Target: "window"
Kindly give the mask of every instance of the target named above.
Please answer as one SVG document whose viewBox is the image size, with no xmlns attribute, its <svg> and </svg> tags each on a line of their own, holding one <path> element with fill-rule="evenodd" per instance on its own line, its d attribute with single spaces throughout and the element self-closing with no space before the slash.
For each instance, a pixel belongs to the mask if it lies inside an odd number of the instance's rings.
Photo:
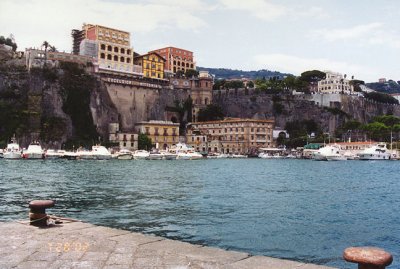
<svg viewBox="0 0 400 269">
<path fill-rule="evenodd" d="M 124 54 L 125 53 L 125 49 L 123 48 L 121 48 L 120 51 L 120 53 Z"/>
<path fill-rule="evenodd" d="M 118 56 L 115 55 L 114 57 L 114 61 L 118 61 Z"/>
<path fill-rule="evenodd" d="M 131 54 L 131 50 L 129 49 L 127 49 L 127 54 L 130 55 Z"/>
<path fill-rule="evenodd" d="M 110 54 L 108 54 L 107 57 L 108 60 L 112 60 L 112 55 Z"/>
<path fill-rule="evenodd" d="M 118 47 L 114 47 L 114 52 L 118 53 L 119 50 Z"/>
<path fill-rule="evenodd" d="M 108 45 L 107 48 L 108 51 L 112 51 L 112 46 L 110 45 Z"/>
<path fill-rule="evenodd" d="M 132 60 L 128 57 L 126 60 L 127 63 L 130 63 L 131 61 Z"/>
<path fill-rule="evenodd" d="M 105 59 L 105 54 L 103 53 L 101 53 L 100 56 L 101 59 Z"/>
<path fill-rule="evenodd" d="M 122 62 L 126 62 L 125 61 L 124 57 L 120 57 L 120 61 Z"/>
<path fill-rule="evenodd" d="M 106 48 L 105 44 L 101 44 L 101 50 L 105 50 Z"/>
</svg>

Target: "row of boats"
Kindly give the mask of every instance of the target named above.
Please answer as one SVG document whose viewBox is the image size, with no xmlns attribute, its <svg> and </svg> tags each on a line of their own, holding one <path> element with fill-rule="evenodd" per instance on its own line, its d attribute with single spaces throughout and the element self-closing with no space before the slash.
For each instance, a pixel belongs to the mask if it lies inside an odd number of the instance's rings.
<svg viewBox="0 0 400 269">
<path fill-rule="evenodd" d="M 386 160 L 397 159 L 398 156 L 394 153 L 388 150 L 385 143 L 377 143 L 377 144 L 365 149 L 362 151 L 356 154 L 346 151 L 341 150 L 340 146 L 336 144 L 331 144 L 321 148 L 318 151 L 314 152 L 313 157 L 315 160 L 330 161 L 356 160 Z"/>
<path fill-rule="evenodd" d="M 18 143 L 13 142 L 9 144 L 1 156 L 5 159 L 60 159 L 60 158 L 73 160 L 78 159 L 83 159 L 87 160 L 91 159 L 96 160 L 121 159 L 129 160 L 130 159 L 164 160 L 173 160 L 177 159 L 186 160 L 195 160 L 203 158 L 203 155 L 193 150 L 194 149 L 185 145 L 186 144 L 179 143 L 174 147 L 168 150 L 157 150 L 149 152 L 145 150 L 130 151 L 126 149 L 121 149 L 120 151 L 113 154 L 105 147 L 99 145 L 93 146 L 91 150 L 78 149 L 77 151 L 53 150 L 52 149 L 44 150 L 39 143 L 36 142 L 29 145 L 25 151 L 21 149 Z"/>
</svg>

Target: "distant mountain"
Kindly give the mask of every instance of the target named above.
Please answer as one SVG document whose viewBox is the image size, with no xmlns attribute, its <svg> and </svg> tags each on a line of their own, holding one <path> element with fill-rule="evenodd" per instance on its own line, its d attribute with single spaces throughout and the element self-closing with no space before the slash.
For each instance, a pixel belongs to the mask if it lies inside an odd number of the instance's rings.
<svg viewBox="0 0 400 269">
<path fill-rule="evenodd" d="M 398 81 L 388 80 L 387 82 L 383 83 L 376 82 L 374 83 L 367 83 L 366 86 L 376 91 L 385 93 L 389 94 L 394 93 L 400 93 L 400 81 Z"/>
<path fill-rule="evenodd" d="M 224 68 L 215 68 L 197 67 L 198 72 L 199 71 L 207 71 L 211 74 L 215 76 L 216 79 L 232 79 L 247 78 L 251 79 L 275 77 L 282 77 L 287 76 L 292 74 L 283 73 L 276 71 L 264 70 L 266 69 L 255 71 L 248 71 L 236 70 Z"/>
</svg>

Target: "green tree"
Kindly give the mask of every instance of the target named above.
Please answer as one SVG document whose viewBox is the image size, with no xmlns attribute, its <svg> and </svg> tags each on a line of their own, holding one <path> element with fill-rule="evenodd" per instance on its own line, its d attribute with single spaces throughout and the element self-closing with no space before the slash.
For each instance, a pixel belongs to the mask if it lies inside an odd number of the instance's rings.
<svg viewBox="0 0 400 269">
<path fill-rule="evenodd" d="M 44 46 L 45 50 L 45 66 L 47 63 L 47 53 L 48 47 L 51 45 L 46 41 L 44 41 L 42 45 L 43 48 Z"/>
<path fill-rule="evenodd" d="M 243 81 L 239 80 L 234 80 L 230 81 L 226 81 L 224 85 L 225 88 L 228 89 L 235 89 L 244 88 L 244 84 Z"/>
<path fill-rule="evenodd" d="M 374 101 L 382 103 L 393 104 L 399 104 L 399 101 L 393 97 L 387 94 L 378 92 L 374 92 L 366 93 L 367 92 L 363 93 L 365 98 L 374 100 Z"/>
<path fill-rule="evenodd" d="M 375 140 L 380 140 L 387 136 L 387 133 L 389 129 L 384 123 L 378 122 L 373 122 L 363 126 L 363 130 L 365 130 L 369 135 L 369 137 Z"/>
<path fill-rule="evenodd" d="M 247 84 L 247 87 L 250 88 L 254 88 L 254 86 L 255 86 L 253 81 L 249 81 Z"/>
<path fill-rule="evenodd" d="M 146 134 L 140 133 L 138 136 L 138 149 L 141 150 L 150 150 L 152 147 L 152 141 Z"/>
<path fill-rule="evenodd" d="M 224 88 L 224 87 L 226 80 L 224 79 L 220 80 L 217 80 L 215 81 L 213 86 L 213 90 L 218 90 L 222 88 Z"/>
<path fill-rule="evenodd" d="M 306 71 L 302 73 L 301 74 L 300 79 L 309 83 L 313 82 L 317 82 L 326 78 L 326 73 L 322 72 L 318 70 L 313 70 L 309 71 Z"/>
<path fill-rule="evenodd" d="M 388 127 L 391 128 L 395 125 L 400 123 L 400 118 L 392 115 L 385 115 L 381 116 L 378 116 L 373 119 L 375 122 L 379 122 L 384 124 Z"/>
<path fill-rule="evenodd" d="M 206 106 L 208 107 L 199 110 L 197 119 L 201 122 L 204 121 L 210 121 L 221 120 L 224 118 L 224 114 L 222 109 L 220 106 L 212 104 L 208 105 Z"/>
<path fill-rule="evenodd" d="M 189 96 L 185 101 L 177 100 L 174 101 L 174 106 L 168 106 L 164 109 L 167 111 L 174 112 L 177 114 L 179 123 L 180 123 L 180 127 L 179 131 L 182 136 L 185 132 L 186 127 L 186 123 L 192 121 L 192 111 L 193 101 Z"/>
<path fill-rule="evenodd" d="M 185 76 L 188 78 L 194 77 L 198 77 L 199 73 L 197 70 L 191 69 L 187 69 L 185 73 Z"/>
</svg>

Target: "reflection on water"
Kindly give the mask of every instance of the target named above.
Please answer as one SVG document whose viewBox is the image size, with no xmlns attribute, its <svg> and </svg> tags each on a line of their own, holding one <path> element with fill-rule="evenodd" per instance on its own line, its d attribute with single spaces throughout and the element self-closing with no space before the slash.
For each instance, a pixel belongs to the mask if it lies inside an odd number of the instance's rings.
<svg viewBox="0 0 400 269">
<path fill-rule="evenodd" d="M 54 199 L 57 203 L 50 213 L 83 220 L 91 223 L 163 236 L 201 244 L 248 252 L 255 255 L 266 255 L 345 268 L 352 267 L 343 262 L 341 256 L 345 247 L 359 245 L 371 245 L 384 248 L 394 254 L 395 263 L 389 268 L 399 268 L 400 238 L 400 226 L 398 210 L 400 202 L 399 162 L 390 161 L 374 162 L 351 161 L 345 162 L 319 162 L 300 160 L 217 159 L 213 160 L 185 161 L 32 161 L 0 160 L 0 220 L 26 219 L 28 215 L 27 202 L 36 199 Z"/>
</svg>

